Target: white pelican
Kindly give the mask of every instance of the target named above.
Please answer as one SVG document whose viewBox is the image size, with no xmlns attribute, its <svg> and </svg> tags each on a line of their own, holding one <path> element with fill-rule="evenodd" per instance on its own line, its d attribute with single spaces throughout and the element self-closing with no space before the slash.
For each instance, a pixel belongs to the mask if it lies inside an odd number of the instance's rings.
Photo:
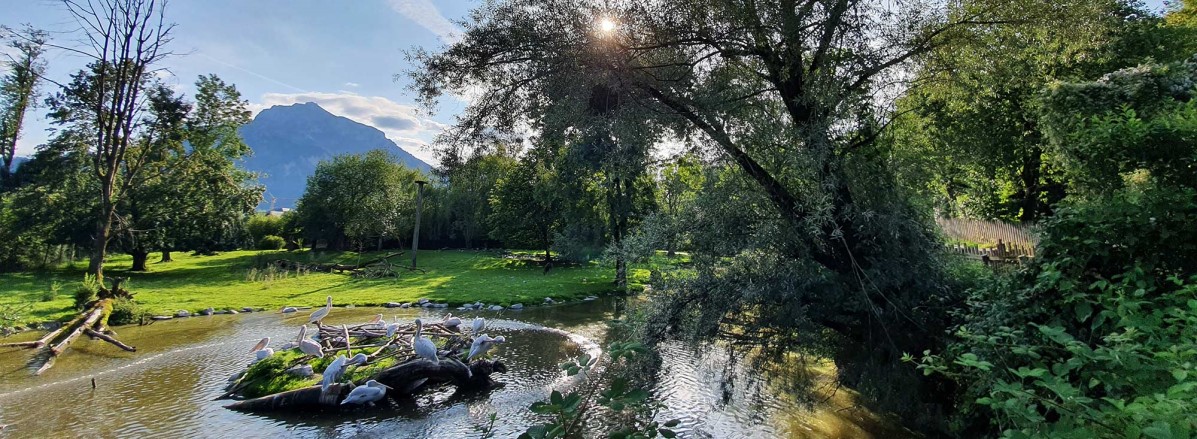
<svg viewBox="0 0 1197 439">
<path fill-rule="evenodd" d="M 399 317 L 395 316 L 395 322 L 391 323 L 386 326 L 386 337 L 389 339 L 393 337 L 398 330 L 400 325 L 397 321 Z"/>
<path fill-rule="evenodd" d="M 485 328 L 486 324 L 485 323 L 485 319 L 481 317 L 476 317 L 472 324 L 472 332 L 476 334 L 481 332 Z"/>
<path fill-rule="evenodd" d="M 454 317 L 450 314 L 446 314 L 446 315 L 442 322 L 442 325 L 448 328 L 456 329 L 462 322 L 460 318 Z"/>
<path fill-rule="evenodd" d="M 309 323 L 315 323 L 320 321 L 330 313 L 332 306 L 332 300 L 331 296 L 327 296 L 327 299 L 325 307 L 318 309 L 309 315 Z"/>
<path fill-rule="evenodd" d="M 343 355 L 338 355 L 327 367 L 322 374 L 322 380 L 321 382 L 322 392 L 326 392 L 329 386 L 339 380 L 345 371 L 347 358 Z"/>
<path fill-rule="evenodd" d="M 273 355 L 274 351 L 272 348 L 266 348 L 262 349 L 255 352 L 256 358 L 255 362 L 260 361 L 269 357 Z"/>
<path fill-rule="evenodd" d="M 301 328 L 298 343 L 298 347 L 304 354 L 311 355 L 321 358 L 323 357 L 323 350 L 321 345 L 306 337 L 307 330 L 307 326 L 303 325 Z"/>
<path fill-rule="evenodd" d="M 249 350 L 250 353 L 261 350 L 267 347 L 271 341 L 270 337 L 265 337 Z"/>
<path fill-rule="evenodd" d="M 435 344 L 429 339 L 422 336 L 422 323 L 421 319 L 415 319 L 416 329 L 415 334 L 412 339 L 411 345 L 416 354 L 419 356 L 434 362 L 439 362 L 437 355 L 437 350 Z"/>
<path fill-rule="evenodd" d="M 471 345 L 471 347 L 467 357 L 467 361 L 486 354 L 496 343 L 505 343 L 505 337 L 501 336 L 492 339 L 488 334 L 484 334 L 475 338 Z"/>
<path fill-rule="evenodd" d="M 346 366 L 355 365 L 353 366 L 364 364 L 368 361 L 367 355 L 363 353 L 358 353 L 353 357 L 346 362 Z"/>
<path fill-rule="evenodd" d="M 341 405 L 354 404 L 370 404 L 384 398 L 386 390 L 390 388 L 374 380 L 368 380 L 363 386 L 355 387 L 341 403 Z"/>
</svg>

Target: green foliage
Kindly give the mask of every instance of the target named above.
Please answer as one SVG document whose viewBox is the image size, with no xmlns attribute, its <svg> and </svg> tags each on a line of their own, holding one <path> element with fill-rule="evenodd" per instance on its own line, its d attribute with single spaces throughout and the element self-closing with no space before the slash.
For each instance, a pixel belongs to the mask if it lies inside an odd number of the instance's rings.
<svg viewBox="0 0 1197 439">
<path fill-rule="evenodd" d="M 87 274 L 82 282 L 76 289 L 73 296 L 74 300 L 74 309 L 81 310 L 90 302 L 94 300 L 101 287 L 99 283 L 93 275 Z"/>
<path fill-rule="evenodd" d="M 286 245 L 286 241 L 282 237 L 274 235 L 266 235 L 261 237 L 257 242 L 257 250 L 280 250 Z"/>
<path fill-rule="evenodd" d="M 1191 437 L 1197 429 L 1197 401 L 1192 396 L 1197 388 L 1197 231 L 1191 226 L 1197 219 L 1197 193 L 1190 189 L 1155 188 L 1143 193 L 1122 193 L 1099 202 L 1080 203 L 1062 210 L 1046 226 L 1038 260 L 1014 277 L 974 291 L 965 323 L 955 331 L 956 342 L 942 354 L 925 352 L 919 366 L 926 374 L 943 374 L 963 385 L 959 425 L 963 428 L 988 419 L 1008 437 Z"/>
<path fill-rule="evenodd" d="M 1043 120 L 1055 151 L 1058 155 L 1066 173 L 1080 193 L 1088 196 L 1109 194 L 1129 185 L 1141 184 L 1146 180 L 1153 180 L 1163 185 L 1197 188 L 1197 98 L 1197 60 L 1170 64 L 1147 64 L 1114 72 L 1092 82 L 1056 84 L 1048 90 L 1044 99 L 1045 112 Z"/>
<path fill-rule="evenodd" d="M 380 149 L 359 155 L 340 155 L 318 164 L 315 173 L 309 177 L 305 191 L 298 202 L 296 220 L 307 240 L 326 240 L 332 248 L 344 249 L 355 243 L 360 247 L 370 240 L 402 237 L 411 230 L 415 207 L 416 181 L 424 179 L 420 172 L 403 167 L 393 155 Z"/>
<path fill-rule="evenodd" d="M 303 356 L 297 349 L 279 351 L 268 357 L 251 365 L 240 380 L 247 386 L 240 393 L 247 398 L 253 398 L 305 387 L 319 381 L 314 378 L 302 378 L 285 372 L 288 368 L 300 364 L 297 360 Z M 314 370 L 324 370 L 314 366 Z"/>
<path fill-rule="evenodd" d="M 269 235 L 278 236 L 283 236 L 287 225 L 286 223 L 287 219 L 283 216 L 269 215 L 253 215 L 246 221 L 246 230 L 252 242 L 259 243 L 265 237 Z"/>
<path fill-rule="evenodd" d="M 554 235 L 562 226 L 561 209 L 564 201 L 561 197 L 551 151 L 547 145 L 540 145 L 521 158 L 518 164 L 496 183 L 489 201 L 491 212 L 487 219 L 493 237 L 499 240 L 509 247 L 544 249 L 547 255 L 553 243 Z"/>
<path fill-rule="evenodd" d="M 46 288 L 39 296 L 39 300 L 43 302 L 47 302 L 55 300 L 59 294 L 61 290 L 61 284 L 55 279 L 48 284 Z"/>
<path fill-rule="evenodd" d="M 152 314 L 149 310 L 135 302 L 134 300 L 125 298 L 118 298 L 113 302 L 111 311 L 108 317 L 107 324 L 111 326 L 115 326 L 133 324 L 145 324 L 150 318 Z"/>
<path fill-rule="evenodd" d="M 679 420 L 672 420 L 662 424 L 652 420 L 655 414 L 662 406 L 649 401 L 649 394 L 646 390 L 632 386 L 626 378 L 616 377 L 602 390 L 592 387 L 564 394 L 555 390 L 551 392 L 549 400 L 535 402 L 530 407 L 531 412 L 549 417 L 549 422 L 532 426 L 519 436 L 520 439 L 546 439 L 582 437 L 581 424 L 586 410 L 592 402 L 608 410 L 619 422 L 607 437 L 624 439 L 665 437 L 670 439 L 677 436 L 671 429 L 679 424 Z M 617 342 L 608 346 L 607 353 L 612 364 L 620 364 L 620 359 L 631 360 L 648 349 L 639 342 Z M 560 369 L 573 376 L 589 371 L 598 361 L 587 354 L 582 355 L 561 364 Z"/>
</svg>

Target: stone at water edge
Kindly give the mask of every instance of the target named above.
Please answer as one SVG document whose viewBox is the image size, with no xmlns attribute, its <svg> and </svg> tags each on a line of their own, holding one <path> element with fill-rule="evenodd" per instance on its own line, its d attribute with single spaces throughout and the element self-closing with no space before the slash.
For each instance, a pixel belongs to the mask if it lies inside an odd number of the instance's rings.
<svg viewBox="0 0 1197 439">
<path fill-rule="evenodd" d="M 227 314 L 239 314 L 238 310 L 230 309 L 228 311 L 227 309 Z"/>
<path fill-rule="evenodd" d="M 585 301 L 593 301 L 598 299 L 598 297 L 594 296 L 588 296 L 583 299 Z"/>
<path fill-rule="evenodd" d="M 503 306 L 499 305 L 492 305 L 489 309 L 492 311 L 500 311 L 504 309 Z"/>
<path fill-rule="evenodd" d="M 299 310 L 295 307 L 285 307 L 280 311 L 283 313 L 294 313 L 298 311 Z"/>
<path fill-rule="evenodd" d="M 399 307 L 405 309 L 408 308 L 409 308 L 413 305 L 410 303 L 404 303 Z"/>
<path fill-rule="evenodd" d="M 185 318 L 183 317 L 188 317 L 192 314 L 188 311 L 184 310 L 179 310 L 175 315 L 176 317 Z"/>
<path fill-rule="evenodd" d="M 208 316 L 212 315 L 216 312 L 215 311 L 212 307 L 209 307 L 201 311 L 201 314 Z"/>
<path fill-rule="evenodd" d="M 514 310 L 519 310 L 524 308 L 524 305 L 520 303 L 517 303 L 510 306 L 510 308 Z"/>
<path fill-rule="evenodd" d="M 254 312 L 254 309 L 250 307 L 244 307 L 240 310 L 243 312 L 245 312 L 249 313 Z"/>
<path fill-rule="evenodd" d="M 446 303 L 441 303 L 434 306 L 437 308 L 447 308 L 449 305 Z"/>
<path fill-rule="evenodd" d="M 543 301 L 547 304 L 551 304 L 555 303 L 554 299 L 550 297 L 546 297 Z"/>
<path fill-rule="evenodd" d="M 151 317 L 151 320 L 159 321 L 164 320 L 169 320 L 173 318 L 172 316 L 168 316 L 158 315 L 159 316 L 155 316 Z"/>
<path fill-rule="evenodd" d="M 386 308 L 400 308 L 402 305 L 400 303 L 394 302 L 386 302 L 383 306 Z"/>
<path fill-rule="evenodd" d="M 421 298 L 416 302 L 422 305 L 427 303 L 431 301 L 430 300 L 426 298 Z"/>
</svg>

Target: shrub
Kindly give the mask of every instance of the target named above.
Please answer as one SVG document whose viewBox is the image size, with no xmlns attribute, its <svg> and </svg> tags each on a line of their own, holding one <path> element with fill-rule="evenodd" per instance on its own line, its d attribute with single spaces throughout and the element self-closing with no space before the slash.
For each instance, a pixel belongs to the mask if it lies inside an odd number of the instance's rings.
<svg viewBox="0 0 1197 439">
<path fill-rule="evenodd" d="M 81 310 L 90 302 L 94 300 L 100 288 L 100 286 L 95 277 L 91 275 L 87 275 L 84 280 L 74 293 L 74 304 L 76 309 Z"/>
<path fill-rule="evenodd" d="M 989 422 L 1009 437 L 1192 437 L 1197 421 L 1197 347 L 1197 256 L 1197 193 L 1170 189 L 1122 196 L 1063 209 L 1047 225 L 1037 261 L 1014 276 L 973 292 L 965 322 L 955 332 L 956 340 L 941 356 L 926 352 L 920 366 L 927 374 L 939 373 L 955 379 L 963 387 L 960 426 Z"/>
<path fill-rule="evenodd" d="M 246 229 L 254 243 L 260 242 L 264 238 L 271 235 L 278 236 L 283 235 L 285 222 L 283 217 L 279 216 L 263 215 L 254 215 L 246 222 Z"/>
<path fill-rule="evenodd" d="M 48 288 L 42 292 L 39 298 L 40 302 L 47 302 L 52 301 L 57 298 L 61 289 L 61 286 L 57 280 L 52 280 L 50 284 L 46 287 Z"/>
<path fill-rule="evenodd" d="M 131 324 L 135 323 L 142 324 L 151 317 L 151 313 L 131 299 L 120 298 L 113 302 L 112 309 L 108 319 L 108 324 L 113 326 Z"/>
<path fill-rule="evenodd" d="M 285 241 L 282 237 L 275 235 L 267 235 L 258 240 L 257 246 L 259 250 L 277 250 L 281 249 L 286 245 Z"/>
</svg>

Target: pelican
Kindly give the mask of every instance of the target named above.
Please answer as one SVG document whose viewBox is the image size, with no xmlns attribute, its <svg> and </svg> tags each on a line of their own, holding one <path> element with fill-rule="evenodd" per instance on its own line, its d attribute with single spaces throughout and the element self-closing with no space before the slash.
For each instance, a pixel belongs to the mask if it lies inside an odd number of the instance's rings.
<svg viewBox="0 0 1197 439">
<path fill-rule="evenodd" d="M 325 307 L 319 309 L 310 314 L 309 323 L 315 323 L 319 322 L 330 313 L 332 306 L 332 297 L 327 295 L 327 299 Z"/>
<path fill-rule="evenodd" d="M 397 321 L 399 319 L 395 315 L 395 322 L 391 323 L 386 326 L 386 336 L 388 339 L 392 338 L 399 329 L 400 325 Z"/>
<path fill-rule="evenodd" d="M 247 352 L 253 352 L 261 350 L 267 347 L 271 341 L 270 337 L 265 337 L 260 341 L 252 348 Z"/>
<path fill-rule="evenodd" d="M 338 381 L 345 371 L 347 358 L 343 355 L 338 355 L 327 367 L 322 374 L 322 380 L 321 382 L 322 392 L 326 392 L 330 385 Z"/>
<path fill-rule="evenodd" d="M 354 404 L 370 404 L 384 398 L 386 390 L 390 388 L 374 380 L 368 380 L 363 386 L 355 387 L 344 400 L 340 403 L 341 405 Z"/>
<path fill-rule="evenodd" d="M 476 357 L 484 355 L 492 348 L 494 344 L 505 342 L 505 337 L 501 336 L 492 339 L 488 334 L 484 334 L 475 338 L 471 345 L 471 347 L 466 360 L 469 361 Z"/>
<path fill-rule="evenodd" d="M 481 317 L 477 317 L 473 320 L 472 327 L 472 332 L 476 334 L 481 332 L 486 326 L 485 319 Z"/>
<path fill-rule="evenodd" d="M 266 348 L 262 349 L 255 352 L 256 357 L 256 361 L 260 361 L 273 355 L 274 351 L 272 348 Z"/>
<path fill-rule="evenodd" d="M 363 353 L 358 353 L 353 357 L 346 362 L 346 366 L 355 365 L 353 366 L 364 364 L 368 361 L 367 355 Z"/>
<path fill-rule="evenodd" d="M 300 331 L 298 343 L 298 347 L 304 354 L 311 355 L 321 358 L 324 356 L 322 347 L 321 345 L 306 337 L 307 329 L 307 325 L 302 325 Z"/>
<path fill-rule="evenodd" d="M 446 315 L 441 324 L 446 327 L 456 329 L 462 322 L 460 318 L 454 317 L 450 314 L 446 314 Z"/>
<path fill-rule="evenodd" d="M 422 336 L 422 326 L 423 324 L 421 319 L 415 319 L 416 329 L 415 334 L 412 339 L 411 345 L 416 354 L 419 356 L 434 362 L 439 362 L 437 355 L 437 350 L 435 344 L 429 339 Z"/>
<path fill-rule="evenodd" d="M 373 324 L 377 324 L 383 321 L 383 315 L 381 314 L 377 314 L 367 323 Z"/>
</svg>

